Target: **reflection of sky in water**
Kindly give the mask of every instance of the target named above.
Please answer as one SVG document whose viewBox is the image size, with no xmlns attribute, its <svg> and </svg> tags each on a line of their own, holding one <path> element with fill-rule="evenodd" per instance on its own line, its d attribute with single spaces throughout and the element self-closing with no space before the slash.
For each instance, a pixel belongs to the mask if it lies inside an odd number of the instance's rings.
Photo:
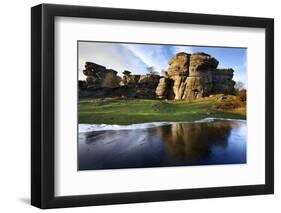
<svg viewBox="0 0 281 213">
<path fill-rule="evenodd" d="M 168 124 L 151 128 L 93 131 L 79 134 L 79 170 L 130 168 L 176 166 L 199 165 L 234 164 L 246 163 L 246 137 L 247 130 L 245 121 L 216 120 L 211 122 L 191 123 L 178 123 Z"/>
<path fill-rule="evenodd" d="M 223 156 L 220 158 L 227 158 L 227 161 L 231 162 L 235 161 L 235 159 L 239 158 L 241 162 L 246 161 L 246 154 L 245 143 L 240 141 L 244 141 L 247 137 L 246 132 L 247 134 L 247 130 L 246 125 L 244 125 L 237 128 L 232 129 L 232 130 L 228 139 L 227 147 L 215 146 L 212 147 L 212 157 L 210 158 L 210 162 L 214 162 L 218 160 L 219 156 Z M 241 155 L 241 150 L 243 153 L 243 155 Z M 213 158 L 215 157 L 216 159 Z"/>
</svg>

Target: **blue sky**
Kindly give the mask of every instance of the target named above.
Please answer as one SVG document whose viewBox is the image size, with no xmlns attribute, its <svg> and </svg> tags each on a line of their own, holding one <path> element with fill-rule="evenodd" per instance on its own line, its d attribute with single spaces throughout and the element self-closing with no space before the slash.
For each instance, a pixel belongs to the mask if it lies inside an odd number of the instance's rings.
<svg viewBox="0 0 281 213">
<path fill-rule="evenodd" d="M 189 53 L 200 52 L 204 52 L 209 54 L 216 58 L 219 62 L 218 68 L 234 68 L 234 80 L 243 82 L 246 86 L 247 82 L 247 66 L 246 55 L 247 49 L 243 48 L 219 47 L 189 46 L 167 45 L 162 45 L 121 43 L 93 42 L 78 42 L 79 75 L 79 79 L 86 79 L 82 72 L 86 61 L 90 61 L 118 71 L 120 75 L 125 69 L 131 71 L 135 74 L 143 74 L 147 73 L 147 68 L 153 66 L 157 71 L 166 70 L 168 67 L 168 60 L 178 52 L 185 52 Z"/>
</svg>

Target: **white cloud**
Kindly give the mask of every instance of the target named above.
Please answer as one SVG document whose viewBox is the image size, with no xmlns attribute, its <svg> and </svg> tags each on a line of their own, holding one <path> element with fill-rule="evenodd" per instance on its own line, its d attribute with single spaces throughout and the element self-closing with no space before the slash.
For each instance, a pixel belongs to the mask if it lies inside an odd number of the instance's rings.
<svg viewBox="0 0 281 213">
<path fill-rule="evenodd" d="M 85 75 L 81 74 L 84 67 L 86 61 L 94 62 L 95 63 L 100 64 L 109 68 L 115 69 L 118 70 L 122 70 L 123 66 L 122 62 L 123 61 L 119 60 L 118 53 L 113 45 L 109 44 L 105 45 L 103 43 L 89 42 L 80 42 L 79 45 L 79 53 L 78 51 L 79 57 L 79 76 L 83 76 Z"/>
<path fill-rule="evenodd" d="M 146 64 L 149 66 L 152 66 L 154 63 L 151 57 L 148 57 L 147 52 L 142 51 L 142 49 L 138 46 L 140 45 L 128 44 L 120 44 L 124 47 L 131 51 L 132 53 Z"/>
<path fill-rule="evenodd" d="M 169 58 L 174 54 L 170 51 L 171 46 L 164 45 L 158 44 L 160 45 L 142 44 L 123 44 L 121 45 L 125 47 L 128 49 L 137 57 L 145 63 L 148 67 L 151 66 L 155 67 L 156 70 L 160 72 L 162 69 L 166 69 L 168 65 L 167 63 Z"/>
</svg>

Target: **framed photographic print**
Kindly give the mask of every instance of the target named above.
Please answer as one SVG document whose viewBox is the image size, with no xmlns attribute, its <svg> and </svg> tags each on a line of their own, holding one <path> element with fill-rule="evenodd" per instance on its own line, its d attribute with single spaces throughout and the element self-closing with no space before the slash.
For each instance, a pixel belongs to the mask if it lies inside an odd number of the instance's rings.
<svg viewBox="0 0 281 213">
<path fill-rule="evenodd" d="M 52 208 L 97 205 L 159 201 L 267 194 L 273 194 L 274 188 L 274 20 L 269 18 L 259 18 L 170 12 L 43 4 L 31 8 L 32 91 L 31 190 L 31 204 L 40 208 Z"/>
</svg>

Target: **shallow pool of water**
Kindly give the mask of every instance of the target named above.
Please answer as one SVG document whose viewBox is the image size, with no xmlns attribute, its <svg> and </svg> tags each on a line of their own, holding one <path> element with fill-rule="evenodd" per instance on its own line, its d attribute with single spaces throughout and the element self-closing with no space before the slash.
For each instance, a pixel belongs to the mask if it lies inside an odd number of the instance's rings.
<svg viewBox="0 0 281 213">
<path fill-rule="evenodd" d="M 164 167 L 173 166 L 215 165 L 222 164 L 242 164 L 246 163 L 246 146 L 247 130 L 246 121 L 240 120 L 207 119 L 199 122 L 176 122 L 154 123 L 131 125 L 89 125 L 79 124 L 79 130 L 78 153 L 78 170 L 116 169 L 127 168 Z"/>
</svg>

